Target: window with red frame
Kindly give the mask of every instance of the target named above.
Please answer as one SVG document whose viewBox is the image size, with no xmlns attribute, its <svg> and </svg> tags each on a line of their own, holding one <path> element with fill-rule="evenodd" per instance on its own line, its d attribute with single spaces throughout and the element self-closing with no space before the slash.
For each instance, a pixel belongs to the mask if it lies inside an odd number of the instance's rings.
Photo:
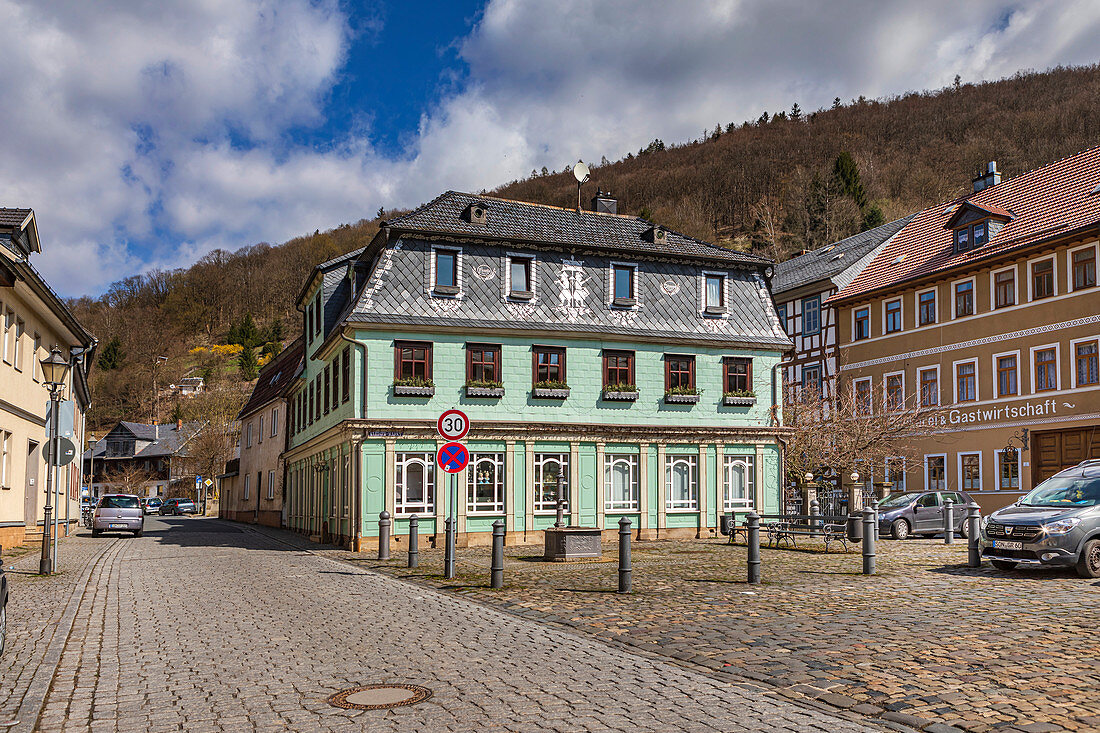
<svg viewBox="0 0 1100 733">
<path fill-rule="evenodd" d="M 695 357 L 688 355 L 665 355 L 666 374 L 665 385 L 667 391 L 675 389 L 686 390 L 695 390 Z"/>
<path fill-rule="evenodd" d="M 427 380 L 432 379 L 432 344 L 425 342 L 395 342 L 395 379 L 406 379 L 419 378 Z"/>
<path fill-rule="evenodd" d="M 633 351 L 603 351 L 603 384 L 604 388 L 622 385 L 634 385 L 634 359 L 635 355 Z"/>
<path fill-rule="evenodd" d="M 501 382 L 501 345 L 467 344 L 466 348 L 467 358 L 467 380 L 473 382 Z"/>
<path fill-rule="evenodd" d="M 723 360 L 724 374 L 724 392 L 728 393 L 735 392 L 752 392 L 752 358 L 736 357 L 727 357 Z"/>
<path fill-rule="evenodd" d="M 565 349 L 558 347 L 534 346 L 533 351 L 533 383 L 546 382 L 566 382 L 565 357 Z"/>
</svg>

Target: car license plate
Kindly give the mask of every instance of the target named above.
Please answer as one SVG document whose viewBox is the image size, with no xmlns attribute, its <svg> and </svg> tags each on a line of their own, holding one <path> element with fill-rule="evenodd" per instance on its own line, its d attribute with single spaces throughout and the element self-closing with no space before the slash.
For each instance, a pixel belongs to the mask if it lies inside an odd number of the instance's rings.
<svg viewBox="0 0 1100 733">
<path fill-rule="evenodd" d="M 994 540 L 994 549 L 1015 550 L 1023 550 L 1023 543 L 1018 541 Z"/>
<path fill-rule="evenodd" d="M 127 525 L 119 523 L 112 523 L 108 525 L 108 529 L 126 529 Z"/>
</svg>

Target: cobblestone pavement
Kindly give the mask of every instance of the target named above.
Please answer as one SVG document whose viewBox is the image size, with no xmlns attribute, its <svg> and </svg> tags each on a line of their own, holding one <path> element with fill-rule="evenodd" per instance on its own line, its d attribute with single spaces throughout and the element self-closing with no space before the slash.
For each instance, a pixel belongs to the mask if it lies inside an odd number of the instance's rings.
<svg viewBox="0 0 1100 733">
<path fill-rule="evenodd" d="M 201 731 L 277 730 L 462 731 L 706 730 L 855 731 L 881 728 L 856 714 L 789 700 L 763 685 L 689 668 L 641 651 L 618 648 L 595 639 L 341 563 L 285 543 L 292 535 L 204 519 L 148 520 L 145 538 L 114 541 L 93 566 L 38 724 L 38 730 Z M 325 699 L 340 689 L 381 682 L 424 684 L 434 696 L 419 705 L 378 711 L 349 711 L 330 706 Z"/>
<path fill-rule="evenodd" d="M 78 601 L 84 587 L 84 572 L 93 559 L 117 540 L 113 538 L 65 538 L 60 540 L 56 574 L 46 577 L 38 575 L 40 551 L 33 550 L 21 553 L 17 560 L 3 559 L 9 582 L 7 647 L 0 661 L 0 724 L 10 724 L 21 719 L 21 706 L 26 702 L 25 714 L 35 716 L 48 687 L 57 658 L 46 659 L 52 649 L 54 658 L 60 652 L 59 643 L 67 633 L 67 628 L 59 630 L 71 618 L 64 618 L 68 603 Z M 34 724 L 23 719 L 24 725 Z"/>
<path fill-rule="evenodd" d="M 769 682 L 788 694 L 801 693 L 836 706 L 935 731 L 946 724 L 970 731 L 1013 731 L 1100 730 L 1100 582 L 1080 579 L 1070 571 L 1042 570 L 1011 572 L 966 568 L 966 543 L 945 546 L 941 540 L 880 541 L 877 576 L 862 576 L 859 549 L 847 554 L 764 549 L 764 584 L 755 588 L 745 584 L 745 548 L 714 540 L 634 543 L 632 595 L 616 596 L 616 546 L 604 545 L 605 562 L 558 564 L 538 562 L 541 547 L 508 547 L 504 590 L 488 589 L 489 548 L 459 549 L 458 578 L 449 582 L 441 579 L 441 552 L 421 549 L 421 568 L 406 570 L 404 552 L 384 563 L 336 550 L 326 554 L 423 584 L 440 587 L 531 619 L 555 622 L 631 648 L 670 657 L 702 669 L 732 671 L 745 678 Z"/>
</svg>

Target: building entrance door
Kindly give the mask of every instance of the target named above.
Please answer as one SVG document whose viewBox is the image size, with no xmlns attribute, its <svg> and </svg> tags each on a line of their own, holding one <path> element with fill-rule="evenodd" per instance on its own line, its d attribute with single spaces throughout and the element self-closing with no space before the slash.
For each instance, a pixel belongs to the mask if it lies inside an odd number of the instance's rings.
<svg viewBox="0 0 1100 733">
<path fill-rule="evenodd" d="M 32 440 L 28 442 L 28 450 L 26 460 L 25 501 L 25 527 L 36 527 L 38 511 L 38 498 L 43 489 L 39 484 L 38 476 L 39 456 L 39 443 Z"/>
<path fill-rule="evenodd" d="M 1096 426 L 1082 428 L 1076 428 L 1054 431 L 1040 432 L 1032 434 L 1032 487 L 1063 469 L 1074 466 L 1084 460 L 1092 458 L 1100 458 L 1100 437 Z"/>
</svg>

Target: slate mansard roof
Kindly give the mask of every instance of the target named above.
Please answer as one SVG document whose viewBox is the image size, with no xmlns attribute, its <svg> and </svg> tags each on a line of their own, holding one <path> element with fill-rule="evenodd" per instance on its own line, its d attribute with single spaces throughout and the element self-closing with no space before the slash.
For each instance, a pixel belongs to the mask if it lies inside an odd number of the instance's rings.
<svg viewBox="0 0 1100 733">
<path fill-rule="evenodd" d="M 368 248 L 364 258 L 377 256 L 368 278 L 342 319 L 353 323 L 535 331 L 722 342 L 741 346 L 787 349 L 791 343 L 780 327 L 761 271 L 770 261 L 723 248 L 667 230 L 665 242 L 646 241 L 651 223 L 634 217 L 573 210 L 449 191 L 416 211 L 387 223 L 383 230 L 384 246 Z M 431 293 L 431 247 L 457 245 L 461 246 L 461 294 L 457 297 L 437 297 Z M 505 289 L 508 252 L 535 256 L 535 296 L 528 302 L 511 299 Z M 611 308 L 608 292 L 611 262 L 637 263 L 637 309 Z M 702 271 L 726 273 L 728 313 L 721 317 L 702 316 Z M 473 203 L 482 203 L 488 211 L 488 224 L 471 224 L 462 214 Z"/>
<path fill-rule="evenodd" d="M 850 278 L 838 278 L 841 274 L 875 252 L 899 232 L 916 215 L 910 215 L 787 260 L 776 265 L 772 286 L 773 293 L 777 295 L 817 282 L 828 280 L 839 288 L 850 282 Z"/>
</svg>

